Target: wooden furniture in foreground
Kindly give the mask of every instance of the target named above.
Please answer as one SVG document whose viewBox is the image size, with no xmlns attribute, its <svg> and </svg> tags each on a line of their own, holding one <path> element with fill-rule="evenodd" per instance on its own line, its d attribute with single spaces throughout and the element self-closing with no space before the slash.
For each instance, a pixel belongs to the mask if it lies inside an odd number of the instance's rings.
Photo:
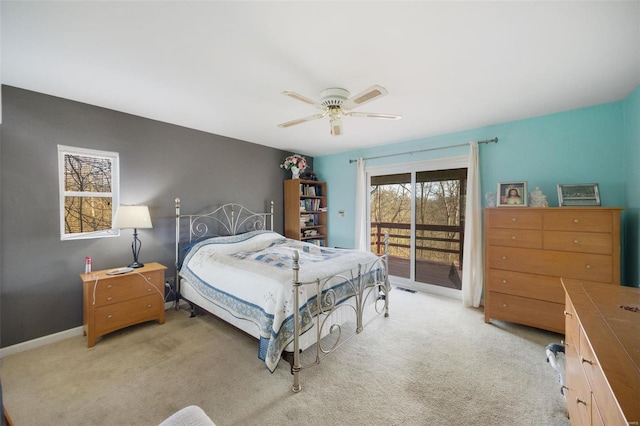
<svg viewBox="0 0 640 426">
<path fill-rule="evenodd" d="M 566 321 L 566 340 L 565 344 L 566 366 L 566 394 L 567 408 L 572 425 L 640 425 L 640 312 L 632 308 L 640 308 L 640 289 L 613 285 L 586 283 L 578 280 L 562 279 L 566 297 L 565 317 Z"/>
<path fill-rule="evenodd" d="M 87 337 L 87 347 L 94 347 L 96 338 L 125 327 L 147 321 L 156 320 L 161 324 L 165 322 L 164 303 L 164 271 L 166 267 L 158 263 L 152 262 L 125 274 L 115 275 L 107 275 L 108 270 L 97 271 L 87 274 L 80 274 L 83 284 L 83 316 L 84 332 Z"/>
<path fill-rule="evenodd" d="M 14 424 L 6 409 L 6 407 L 3 407 L 3 414 L 6 426 L 13 426 Z"/>
<path fill-rule="evenodd" d="M 578 279 L 591 282 L 618 284 L 620 280 L 620 208 L 584 207 L 539 208 L 517 207 L 485 208 L 485 323 L 493 318 L 527 325 L 564 334 L 564 294 L 559 277 Z"/>
<path fill-rule="evenodd" d="M 285 236 L 289 238 L 304 241 L 322 246 L 327 246 L 327 202 L 326 183 L 315 181 L 298 179 L 284 180 L 285 227 Z"/>
</svg>

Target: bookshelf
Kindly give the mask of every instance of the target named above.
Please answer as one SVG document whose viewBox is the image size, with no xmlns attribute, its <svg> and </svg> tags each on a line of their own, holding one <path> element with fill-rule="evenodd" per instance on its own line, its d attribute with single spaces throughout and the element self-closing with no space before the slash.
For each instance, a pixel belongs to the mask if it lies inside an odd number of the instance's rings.
<svg viewBox="0 0 640 426">
<path fill-rule="evenodd" d="M 308 242 L 321 246 L 327 246 L 327 221 L 326 182 L 315 181 L 299 179 L 284 180 L 285 228 L 285 237 Z"/>
</svg>

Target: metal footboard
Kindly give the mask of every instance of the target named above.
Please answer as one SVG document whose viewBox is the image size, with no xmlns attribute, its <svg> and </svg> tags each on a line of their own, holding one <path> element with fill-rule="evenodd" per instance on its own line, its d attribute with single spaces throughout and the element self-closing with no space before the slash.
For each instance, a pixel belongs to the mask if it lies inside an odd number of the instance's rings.
<svg viewBox="0 0 640 426">
<path fill-rule="evenodd" d="M 302 370 L 318 365 L 323 358 L 334 351 L 355 335 L 363 331 L 365 308 L 370 307 L 369 303 L 373 306 L 376 316 L 383 313 L 385 317 L 389 317 L 389 293 L 391 289 L 388 277 L 388 234 L 385 238 L 385 254 L 368 263 L 358 265 L 357 270 L 352 269 L 325 279 L 319 279 L 309 282 L 300 282 L 299 277 L 300 266 L 298 252 L 294 254 L 293 272 L 294 302 L 297 309 L 294 309 L 294 335 L 293 362 L 291 369 L 293 376 L 292 392 L 297 392 L 301 391 L 300 374 Z M 315 286 L 316 300 L 315 308 L 311 308 L 307 305 L 305 309 L 313 309 L 313 312 L 307 312 L 315 322 L 316 333 L 315 360 L 302 366 L 300 346 L 300 337 L 302 330 L 301 321 L 300 290 L 301 286 Z M 356 324 L 355 331 L 347 336 L 342 336 L 343 326 L 332 321 L 332 317 L 339 309 L 353 309 L 355 313 Z M 339 303 L 339 298 L 330 286 L 330 282 L 337 279 L 346 283 L 350 288 L 351 298 L 343 303 Z M 334 336 L 328 348 L 323 346 L 323 334 Z"/>
</svg>

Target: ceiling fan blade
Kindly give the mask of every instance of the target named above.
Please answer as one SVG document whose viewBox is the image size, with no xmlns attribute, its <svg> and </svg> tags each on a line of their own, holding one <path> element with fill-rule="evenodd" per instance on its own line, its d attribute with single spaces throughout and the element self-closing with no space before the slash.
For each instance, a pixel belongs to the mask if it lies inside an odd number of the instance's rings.
<svg viewBox="0 0 640 426">
<path fill-rule="evenodd" d="M 342 104 L 342 108 L 350 110 L 384 96 L 388 94 L 386 89 L 378 85 L 375 85 L 353 96 L 348 99 Z"/>
<path fill-rule="evenodd" d="M 294 120 L 280 124 L 278 124 L 278 127 L 285 128 L 289 127 L 309 121 L 310 121 L 323 118 L 328 113 L 323 113 L 325 114 L 317 114 Z"/>
<path fill-rule="evenodd" d="M 331 132 L 330 130 L 331 135 L 335 136 L 339 136 L 343 134 L 342 127 L 342 121 L 339 119 L 333 119 L 330 121 L 331 127 Z"/>
<path fill-rule="evenodd" d="M 293 98 L 321 109 L 325 109 L 325 107 L 319 103 L 295 92 L 289 91 L 283 91 L 282 93 L 285 95 Z"/>
<path fill-rule="evenodd" d="M 403 117 L 401 115 L 387 114 L 376 113 L 356 112 L 346 112 L 345 115 L 353 117 L 375 118 L 382 119 L 388 119 L 395 120 L 400 119 Z"/>
</svg>

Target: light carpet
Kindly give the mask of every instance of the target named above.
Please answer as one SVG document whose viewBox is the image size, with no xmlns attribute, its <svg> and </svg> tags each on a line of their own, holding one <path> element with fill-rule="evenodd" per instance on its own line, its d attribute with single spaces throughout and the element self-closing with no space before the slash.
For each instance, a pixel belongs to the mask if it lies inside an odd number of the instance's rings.
<svg viewBox="0 0 640 426">
<path fill-rule="evenodd" d="M 288 364 L 283 361 L 272 375 L 257 358 L 257 341 L 209 315 L 190 318 L 187 310 L 167 311 L 165 325 L 153 322 L 131 327 L 100 338 L 94 348 L 86 348 L 86 337 L 75 337 L 3 358 L 0 370 L 5 404 L 16 425 L 156 425 L 176 411 L 188 405 L 198 405 L 219 425 L 284 425 L 301 423 L 316 425 L 569 425 L 556 373 L 545 360 L 545 348 L 548 343 L 559 342 L 562 336 L 550 332 L 498 321 L 484 324 L 482 310 L 463 307 L 458 300 L 421 293 L 414 294 L 394 289 L 390 296 L 390 318 L 379 317 L 368 323 L 365 329 L 317 366 L 302 372 L 302 392 L 293 394 Z"/>
</svg>

